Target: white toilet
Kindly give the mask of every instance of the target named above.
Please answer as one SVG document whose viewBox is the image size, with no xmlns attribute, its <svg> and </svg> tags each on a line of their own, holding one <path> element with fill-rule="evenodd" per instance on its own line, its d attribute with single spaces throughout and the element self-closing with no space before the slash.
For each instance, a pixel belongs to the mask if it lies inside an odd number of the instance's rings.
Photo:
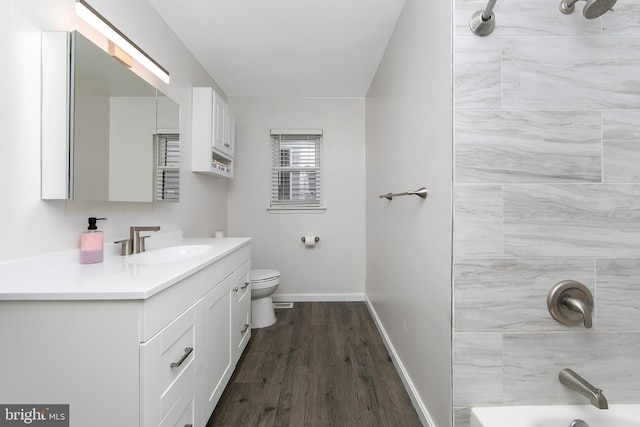
<svg viewBox="0 0 640 427">
<path fill-rule="evenodd" d="M 251 317 L 252 328 L 261 328 L 273 325 L 276 319 L 271 296 L 277 288 L 280 282 L 280 271 L 272 269 L 258 269 L 250 271 L 251 291 L 251 303 L 252 319 Z"/>
</svg>

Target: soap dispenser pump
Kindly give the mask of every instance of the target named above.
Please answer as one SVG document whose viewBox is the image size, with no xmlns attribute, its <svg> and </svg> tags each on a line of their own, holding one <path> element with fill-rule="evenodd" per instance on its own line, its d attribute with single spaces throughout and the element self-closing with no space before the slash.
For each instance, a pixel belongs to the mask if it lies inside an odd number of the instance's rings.
<svg viewBox="0 0 640 427">
<path fill-rule="evenodd" d="M 103 261 L 104 245 L 104 235 L 102 231 L 97 230 L 96 220 L 106 220 L 106 218 L 89 217 L 88 220 L 89 225 L 87 231 L 81 233 L 80 244 L 80 264 L 86 264 L 99 263 Z"/>
</svg>

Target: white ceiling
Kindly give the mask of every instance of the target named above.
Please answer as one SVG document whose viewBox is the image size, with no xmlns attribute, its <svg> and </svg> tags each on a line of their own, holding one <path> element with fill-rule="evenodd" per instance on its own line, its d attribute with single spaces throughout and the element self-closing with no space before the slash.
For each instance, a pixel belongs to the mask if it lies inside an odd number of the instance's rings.
<svg viewBox="0 0 640 427">
<path fill-rule="evenodd" d="M 404 0 L 148 0 L 229 97 L 365 97 L 404 4 Z"/>
</svg>

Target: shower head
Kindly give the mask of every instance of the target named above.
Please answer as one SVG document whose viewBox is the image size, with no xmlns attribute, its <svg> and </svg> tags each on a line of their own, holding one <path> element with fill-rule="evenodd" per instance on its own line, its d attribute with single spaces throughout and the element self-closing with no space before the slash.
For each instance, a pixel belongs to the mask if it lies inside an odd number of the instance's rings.
<svg viewBox="0 0 640 427">
<path fill-rule="evenodd" d="M 583 14 L 585 18 L 590 19 L 598 18 L 613 8 L 617 0 L 586 0 L 586 3 L 583 9 Z M 575 9 L 575 4 L 580 0 L 562 0 L 559 7 L 561 12 L 565 14 L 571 14 Z"/>
<path fill-rule="evenodd" d="M 588 19 L 593 19 L 599 17 L 613 8 L 617 0 L 587 0 L 583 10 L 583 15 Z"/>
</svg>

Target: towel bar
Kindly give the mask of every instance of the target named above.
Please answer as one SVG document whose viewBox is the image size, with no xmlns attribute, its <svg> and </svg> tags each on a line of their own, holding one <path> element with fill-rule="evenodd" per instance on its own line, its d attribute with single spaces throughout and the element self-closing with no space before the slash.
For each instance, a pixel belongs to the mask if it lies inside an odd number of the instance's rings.
<svg viewBox="0 0 640 427">
<path fill-rule="evenodd" d="M 424 199 L 426 198 L 428 194 L 428 190 L 424 187 L 414 191 L 409 191 L 401 193 L 390 193 L 384 194 L 379 196 L 379 198 L 385 198 L 391 201 L 393 197 L 399 196 L 412 195 L 416 195 Z"/>
</svg>

